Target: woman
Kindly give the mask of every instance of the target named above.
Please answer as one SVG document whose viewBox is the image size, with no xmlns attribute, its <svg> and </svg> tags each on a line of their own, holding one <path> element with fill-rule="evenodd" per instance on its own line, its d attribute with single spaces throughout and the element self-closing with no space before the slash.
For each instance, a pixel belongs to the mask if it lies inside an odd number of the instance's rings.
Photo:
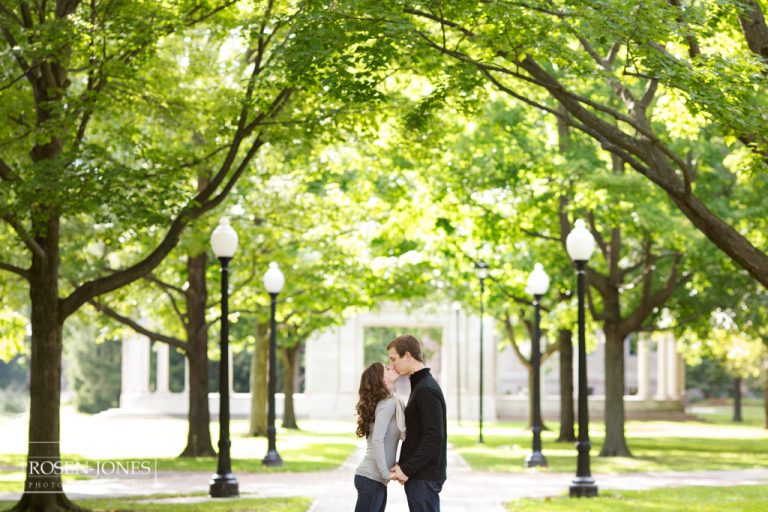
<svg viewBox="0 0 768 512">
<path fill-rule="evenodd" d="M 354 512 L 382 512 L 386 509 L 387 495 L 387 484 L 390 479 L 390 470 L 395 464 L 398 440 L 405 436 L 403 405 L 393 392 L 398 375 L 395 370 L 376 361 L 362 373 L 359 391 L 359 400 L 356 407 L 357 417 L 357 436 L 367 438 L 367 446 L 365 456 L 355 472 L 354 483 L 359 495 Z"/>
</svg>

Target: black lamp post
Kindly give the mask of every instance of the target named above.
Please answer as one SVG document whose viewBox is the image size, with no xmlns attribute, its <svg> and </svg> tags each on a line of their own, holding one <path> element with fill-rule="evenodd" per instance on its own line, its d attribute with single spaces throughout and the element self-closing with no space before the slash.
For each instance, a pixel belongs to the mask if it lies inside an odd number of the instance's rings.
<svg viewBox="0 0 768 512">
<path fill-rule="evenodd" d="M 267 428 L 268 440 L 268 451 L 262 462 L 263 466 L 277 467 L 282 466 L 283 462 L 276 449 L 275 406 L 276 364 L 276 320 L 275 320 L 277 297 L 284 285 L 285 279 L 277 263 L 271 262 L 267 271 L 263 277 L 263 283 L 271 298 L 270 319 L 270 349 L 269 353 L 268 412 L 268 424 Z"/>
<path fill-rule="evenodd" d="M 480 321 L 479 338 L 480 346 L 479 375 L 479 443 L 483 444 L 483 405 L 484 383 L 484 336 L 483 327 L 484 305 L 484 291 L 485 289 L 484 282 L 488 275 L 488 267 L 483 261 L 476 263 L 475 268 L 480 284 Z"/>
<path fill-rule="evenodd" d="M 570 497 L 593 497 L 598 495 L 598 489 L 590 470 L 590 444 L 588 430 L 589 419 L 588 410 L 585 330 L 585 275 L 586 265 L 594 249 L 594 238 L 585 225 L 584 220 L 576 220 L 574 229 L 567 235 L 566 246 L 569 255 L 576 265 L 577 271 L 578 301 L 578 426 L 579 430 L 577 445 L 578 456 L 577 461 L 577 471 L 569 489 Z"/>
<path fill-rule="evenodd" d="M 238 235 L 231 226 L 227 217 L 221 217 L 219 225 L 212 233 L 211 244 L 214 252 L 221 264 L 221 311 L 219 385 L 219 420 L 220 428 L 217 472 L 211 477 L 210 486 L 210 496 L 216 498 L 235 497 L 239 495 L 238 483 L 231 469 L 229 426 L 229 378 L 228 317 L 228 265 L 236 251 L 238 243 Z"/>
<path fill-rule="evenodd" d="M 548 462 L 542 452 L 541 432 L 542 430 L 540 406 L 540 302 L 549 285 L 549 278 L 541 263 L 536 263 L 528 279 L 528 290 L 534 297 L 535 316 L 534 331 L 531 349 L 531 363 L 533 367 L 533 388 L 532 392 L 533 406 L 533 419 L 532 423 L 533 439 L 532 453 L 526 457 L 525 464 L 527 468 L 548 466 Z"/>
</svg>

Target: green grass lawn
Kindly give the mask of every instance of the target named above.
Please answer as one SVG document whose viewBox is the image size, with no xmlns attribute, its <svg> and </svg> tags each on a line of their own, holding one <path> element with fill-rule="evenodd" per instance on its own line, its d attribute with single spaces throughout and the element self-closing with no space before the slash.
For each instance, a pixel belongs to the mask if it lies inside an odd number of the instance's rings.
<svg viewBox="0 0 768 512">
<path fill-rule="evenodd" d="M 336 468 L 353 453 L 358 443 L 354 434 L 320 433 L 307 431 L 281 430 L 277 439 L 277 447 L 285 466 L 278 468 L 266 468 L 261 465 L 261 459 L 266 453 L 266 440 L 262 440 L 264 445 L 264 450 L 253 457 L 239 457 L 236 451 L 231 452 L 233 471 L 238 472 L 274 472 L 278 471 L 303 472 L 328 470 Z M 215 472 L 217 457 L 179 458 L 155 458 L 137 457 L 152 462 L 153 468 L 156 459 L 158 471 L 208 471 Z M 26 454 L 0 454 L 0 478 L 10 469 L 23 469 L 26 459 Z M 104 459 L 89 459 L 73 454 L 62 454 L 62 460 L 88 460 L 93 462 Z M 122 459 L 107 459 L 111 461 Z"/>
<path fill-rule="evenodd" d="M 603 424 L 595 422 L 590 425 L 592 472 L 596 474 L 610 474 L 621 473 L 743 469 L 768 466 L 768 431 L 760 428 L 697 421 L 685 422 L 650 422 L 628 422 L 626 430 L 629 447 L 634 457 L 619 457 L 603 458 L 597 456 L 604 438 Z M 531 450 L 531 433 L 523 423 L 500 422 L 484 427 L 484 444 L 477 443 L 477 428 L 468 426 L 449 429 L 449 441 L 474 469 L 509 472 L 525 471 L 524 460 Z M 574 443 L 555 443 L 559 427 L 556 422 L 546 422 L 550 430 L 542 433 L 543 451 L 552 472 L 574 472 L 576 465 L 576 452 Z"/>
<path fill-rule="evenodd" d="M 732 400 L 708 400 L 692 404 L 689 408 L 693 414 L 704 421 L 719 424 L 737 424 L 732 421 L 734 409 L 732 404 Z M 765 427 L 765 411 L 762 401 L 751 399 L 744 399 L 742 406 L 742 425 L 748 426 L 761 427 Z"/>
<path fill-rule="evenodd" d="M 300 497 L 284 498 L 243 498 L 218 500 L 206 499 L 200 502 L 188 503 L 174 503 L 167 501 L 163 501 L 156 503 L 139 503 L 148 499 L 145 497 L 133 498 L 82 500 L 75 502 L 80 506 L 96 512 L 135 512 L 238 512 L 242 511 L 275 512 L 305 512 L 313 501 L 309 498 Z M 0 510 L 9 510 L 16 502 L 0 502 Z M 151 499 L 163 500 L 163 497 L 158 496 Z"/>
<path fill-rule="evenodd" d="M 0 493 L 11 492 L 19 492 L 23 489 L 24 475 L 23 471 L 9 470 L 0 471 Z"/>
<path fill-rule="evenodd" d="M 323 433 L 305 431 L 281 430 L 278 436 L 277 448 L 284 462 L 281 468 L 269 468 L 261 465 L 261 460 L 266 452 L 266 440 L 263 440 L 264 450 L 253 457 L 239 457 L 237 452 L 232 451 L 232 468 L 235 473 L 287 472 L 304 472 L 330 470 L 339 467 L 355 450 L 357 441 L 353 434 Z M 26 456 L 19 454 L 0 454 L 0 492 L 22 492 L 24 481 L 24 469 Z M 201 457 L 197 458 L 139 458 L 150 461 L 153 471 L 156 464 L 157 471 L 189 471 L 214 473 L 217 466 L 217 457 Z M 62 454 L 62 460 L 95 463 L 101 459 L 88 459 L 72 454 Z M 75 478 L 91 478 L 83 475 L 64 475 L 64 481 Z M 111 461 L 118 461 L 126 459 L 105 459 Z"/>
<path fill-rule="evenodd" d="M 693 487 L 658 489 L 647 491 L 601 491 L 599 497 L 575 499 L 564 497 L 541 499 L 529 499 L 517 500 L 508 504 L 508 511 L 513 512 L 671 512 L 685 511 L 708 512 L 764 512 L 768 501 L 768 486 L 740 486 L 736 487 Z"/>
<path fill-rule="evenodd" d="M 279 453 L 284 462 L 283 467 L 275 468 L 262 466 L 260 458 L 254 458 L 244 459 L 236 457 L 232 459 L 232 468 L 235 473 L 262 472 L 305 472 L 335 469 L 354 452 L 356 445 L 352 443 L 334 443 L 308 442 L 288 448 L 278 448 Z M 162 471 L 208 471 L 215 472 L 217 459 L 213 457 L 200 457 L 198 458 L 187 458 L 157 459 L 157 470 Z"/>
</svg>

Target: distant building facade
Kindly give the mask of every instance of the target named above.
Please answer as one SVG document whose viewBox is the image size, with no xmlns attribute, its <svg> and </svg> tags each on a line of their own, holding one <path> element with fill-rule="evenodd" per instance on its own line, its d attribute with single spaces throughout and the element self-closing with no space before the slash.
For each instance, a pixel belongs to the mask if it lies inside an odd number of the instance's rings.
<svg viewBox="0 0 768 512">
<path fill-rule="evenodd" d="M 398 333 L 413 332 L 424 341 L 428 365 L 443 388 L 447 402 L 449 419 L 477 420 L 479 413 L 480 345 L 480 321 L 479 316 L 449 307 L 405 311 L 392 303 L 377 310 L 351 316 L 342 326 L 325 330 L 307 341 L 304 362 L 304 392 L 294 394 L 296 417 L 315 419 L 353 419 L 360 373 L 371 360 L 386 361 L 386 337 Z M 671 333 L 657 333 L 629 339 L 625 344 L 625 403 L 628 418 L 656 417 L 683 412 L 684 366 Z M 169 384 L 169 347 L 161 342 L 151 347 L 148 339 L 137 335 L 124 340 L 122 352 L 122 387 L 119 412 L 126 414 L 152 414 L 185 415 L 188 407 L 187 389 L 171 392 Z M 483 330 L 483 416 L 486 421 L 501 419 L 526 419 L 528 412 L 528 373 L 506 341 L 496 331 L 495 319 L 485 316 Z M 588 356 L 588 382 L 590 390 L 590 417 L 599 418 L 603 414 L 604 374 L 604 342 L 601 333 L 596 332 L 596 348 Z M 542 370 L 542 411 L 545 418 L 559 418 L 559 359 L 556 353 L 544 363 Z M 235 392 L 230 374 L 230 408 L 233 416 L 247 416 L 250 408 L 250 393 Z M 209 393 L 209 404 L 212 414 L 218 413 L 218 393 Z M 278 415 L 282 409 L 282 394 L 277 395 Z M 574 381 L 576 377 L 576 349 L 574 345 Z M 520 348 L 525 355 L 530 350 L 526 344 Z M 152 372 L 149 364 L 153 359 L 156 366 Z M 150 372 L 154 383 L 150 391 Z M 407 382 L 403 382 L 403 391 L 407 392 Z M 151 349 L 157 353 L 150 358 Z"/>
</svg>

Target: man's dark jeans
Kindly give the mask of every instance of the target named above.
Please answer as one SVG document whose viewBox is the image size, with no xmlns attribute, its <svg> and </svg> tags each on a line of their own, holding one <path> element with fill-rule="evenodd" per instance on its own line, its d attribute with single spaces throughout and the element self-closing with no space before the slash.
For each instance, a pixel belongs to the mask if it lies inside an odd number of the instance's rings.
<svg viewBox="0 0 768 512">
<path fill-rule="evenodd" d="M 440 505 L 439 494 L 442 488 L 442 482 L 437 481 L 409 479 L 404 485 L 410 512 L 440 512 Z"/>
<path fill-rule="evenodd" d="M 358 492 L 358 496 L 355 509 L 355 512 L 384 512 L 386 507 L 387 499 L 387 487 L 379 482 L 359 475 L 355 475 L 354 480 L 354 485 Z"/>
</svg>

